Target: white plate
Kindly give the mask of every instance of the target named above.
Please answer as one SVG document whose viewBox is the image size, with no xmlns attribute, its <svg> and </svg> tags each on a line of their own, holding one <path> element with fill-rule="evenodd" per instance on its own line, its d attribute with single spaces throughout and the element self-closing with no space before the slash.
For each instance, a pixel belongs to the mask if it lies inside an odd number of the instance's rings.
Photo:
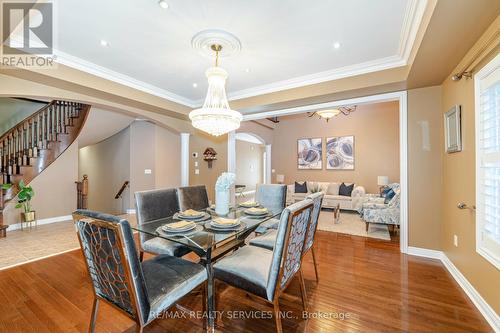
<svg viewBox="0 0 500 333">
<path fill-rule="evenodd" d="M 192 229 L 196 228 L 196 224 L 193 223 L 192 225 L 189 225 L 183 228 L 169 228 L 168 225 L 169 224 L 162 226 L 162 230 L 169 233 L 179 233 L 194 230 Z"/>
<path fill-rule="evenodd" d="M 243 211 L 245 212 L 244 213 L 249 215 L 256 216 L 261 216 L 265 215 L 269 213 L 269 210 L 267 210 L 260 212 L 253 212 L 248 209 L 247 209 Z"/>
<path fill-rule="evenodd" d="M 213 221 L 210 221 L 210 226 L 214 228 L 221 229 L 228 229 L 237 227 L 240 225 L 240 221 L 239 220 L 234 224 L 219 224 Z"/>
<path fill-rule="evenodd" d="M 204 212 L 200 212 L 200 214 L 196 215 L 192 215 L 186 216 L 188 215 L 183 215 L 183 214 L 179 212 L 178 215 L 178 217 L 184 219 L 193 220 L 202 218 L 205 214 Z"/>
<path fill-rule="evenodd" d="M 260 204 L 256 202 L 257 203 L 255 203 L 252 205 L 247 204 L 243 203 L 240 203 L 239 206 L 241 207 L 248 208 L 259 207 L 260 205 Z"/>
</svg>

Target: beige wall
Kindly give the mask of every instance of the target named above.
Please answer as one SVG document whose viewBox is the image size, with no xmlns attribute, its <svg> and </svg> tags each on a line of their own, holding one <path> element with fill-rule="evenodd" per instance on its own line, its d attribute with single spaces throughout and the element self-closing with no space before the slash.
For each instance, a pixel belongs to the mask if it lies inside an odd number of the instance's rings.
<svg viewBox="0 0 500 333">
<path fill-rule="evenodd" d="M 356 111 L 347 116 L 340 115 L 328 122 L 317 117 L 309 118 L 304 114 L 282 117 L 274 130 L 274 136 L 272 150 L 272 167 L 275 171 L 272 181 L 276 181 L 276 174 L 284 174 L 286 183 L 305 180 L 316 181 L 354 182 L 365 187 L 368 193 L 378 193 L 377 176 L 382 175 L 388 175 L 391 182 L 399 182 L 399 110 L 398 101 L 358 106 Z M 354 135 L 355 139 L 355 169 L 347 171 L 339 170 L 326 170 L 326 137 Z M 297 170 L 297 138 L 323 138 L 323 170 Z"/>
<path fill-rule="evenodd" d="M 181 163 L 180 158 L 181 150 L 180 135 L 172 132 L 162 127 L 156 126 L 155 131 L 156 141 L 155 154 L 155 188 L 164 188 L 177 187 L 181 185 Z"/>
<path fill-rule="evenodd" d="M 32 206 L 37 215 L 37 219 L 41 219 L 57 217 L 69 215 L 76 209 L 76 189 L 75 182 L 78 176 L 78 143 L 76 140 L 56 160 L 39 175 L 29 183 L 34 188 L 35 196 L 32 202 Z M 14 208 L 15 202 L 9 202 L 3 212 L 5 224 L 20 223 L 20 210 Z"/>
<path fill-rule="evenodd" d="M 442 114 L 455 105 L 461 105 L 462 111 L 462 125 L 463 151 L 451 154 L 443 153 L 443 215 L 441 239 L 442 249 L 455 265 L 496 312 L 500 314 L 500 292 L 499 288 L 500 271 L 476 252 L 476 222 L 474 213 L 468 210 L 460 210 L 456 208 L 457 203 L 464 202 L 472 206 L 475 202 L 475 134 L 474 79 L 464 79 L 457 82 L 452 81 L 449 76 L 443 83 L 442 106 Z M 458 66 L 455 70 L 461 69 L 492 34 L 500 28 L 500 19 L 499 17 Z M 497 54 L 498 50 L 481 60 L 475 71 L 476 72 Z M 453 235 L 458 235 L 458 247 L 453 246 Z"/>
<path fill-rule="evenodd" d="M 256 188 L 256 184 L 262 183 L 263 177 L 263 159 L 264 145 L 261 145 L 239 140 L 236 140 L 236 184 L 246 185 L 246 191 L 253 190 Z"/>
<path fill-rule="evenodd" d="M 214 202 L 215 191 L 214 188 L 216 180 L 221 173 L 227 171 L 227 134 L 219 137 L 213 137 L 198 131 L 196 134 L 190 136 L 190 155 L 189 166 L 190 172 L 189 181 L 190 185 L 194 185 L 203 184 L 207 186 L 208 195 L 210 200 Z M 208 146 L 214 148 L 217 153 L 217 160 L 213 161 L 212 168 L 209 168 L 207 162 L 203 160 L 203 153 Z M 198 152 L 198 157 L 193 159 L 192 155 L 193 152 Z M 195 169 L 199 169 L 199 175 L 195 174 Z M 198 167 L 195 166 L 195 162 L 198 162 Z"/>
<path fill-rule="evenodd" d="M 124 212 L 130 208 L 130 188 L 125 190 L 121 199 L 114 199 L 115 195 L 125 181 L 130 181 L 130 170 L 129 166 L 130 156 L 130 130 L 127 126 L 127 128 L 99 143 L 79 149 L 79 180 L 86 174 L 89 178 L 89 185 L 88 208 L 94 210 L 112 214 L 116 214 Z"/>
<path fill-rule="evenodd" d="M 440 250 L 440 243 L 442 208 L 442 152 L 443 148 L 441 102 L 441 86 L 408 90 L 408 162 L 409 230 L 409 246 Z"/>
</svg>

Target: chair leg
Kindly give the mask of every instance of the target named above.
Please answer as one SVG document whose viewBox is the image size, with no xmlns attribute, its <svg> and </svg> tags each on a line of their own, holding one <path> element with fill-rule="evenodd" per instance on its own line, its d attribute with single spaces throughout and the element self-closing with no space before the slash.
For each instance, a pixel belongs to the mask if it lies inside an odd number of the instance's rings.
<svg viewBox="0 0 500 333">
<path fill-rule="evenodd" d="M 93 306 L 92 310 L 91 319 L 89 327 L 89 332 L 92 333 L 94 332 L 95 328 L 95 324 L 97 316 L 99 301 L 99 299 L 98 298 L 94 298 Z"/>
<path fill-rule="evenodd" d="M 143 260 L 144 253 L 145 252 L 141 251 L 139 253 L 139 259 L 141 263 Z"/>
<path fill-rule="evenodd" d="M 300 268 L 298 273 L 299 277 L 300 286 L 302 299 L 303 307 L 304 311 L 307 311 L 307 297 L 305 285 L 302 270 L 302 268 Z"/>
<path fill-rule="evenodd" d="M 367 221 L 366 223 L 366 231 L 367 233 L 369 228 L 369 224 Z"/>
<path fill-rule="evenodd" d="M 136 323 L 136 333 L 141 333 L 143 332 L 143 328 L 145 328 L 138 323 Z"/>
<path fill-rule="evenodd" d="M 316 281 L 319 282 L 319 274 L 318 274 L 316 258 L 315 256 L 314 245 L 311 248 L 311 250 L 313 261 L 315 273 Z"/>
<path fill-rule="evenodd" d="M 276 331 L 277 333 L 281 333 L 283 332 L 282 327 L 280 310 L 279 306 L 279 302 L 278 298 L 276 298 L 273 303 L 274 309 L 274 313 L 276 325 Z"/>
</svg>

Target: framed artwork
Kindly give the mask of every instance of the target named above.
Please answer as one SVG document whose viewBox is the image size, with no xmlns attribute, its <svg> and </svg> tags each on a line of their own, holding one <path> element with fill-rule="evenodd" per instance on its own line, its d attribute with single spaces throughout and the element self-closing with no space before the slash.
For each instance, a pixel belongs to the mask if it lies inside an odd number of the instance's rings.
<svg viewBox="0 0 500 333">
<path fill-rule="evenodd" d="M 354 136 L 343 136 L 341 137 L 332 137 L 326 138 L 326 169 L 331 170 L 354 170 Z"/>
<path fill-rule="evenodd" d="M 456 105 L 444 114 L 445 122 L 445 148 L 447 153 L 459 152 L 462 150 L 461 135 L 461 109 L 459 105 Z"/>
<path fill-rule="evenodd" d="M 297 139 L 297 155 L 298 169 L 311 170 L 322 170 L 322 138 L 306 138 L 304 139 Z"/>
</svg>

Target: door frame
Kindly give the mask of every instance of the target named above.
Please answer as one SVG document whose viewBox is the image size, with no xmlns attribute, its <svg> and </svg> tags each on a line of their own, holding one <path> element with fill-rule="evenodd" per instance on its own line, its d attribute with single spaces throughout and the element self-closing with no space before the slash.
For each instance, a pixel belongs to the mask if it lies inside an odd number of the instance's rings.
<svg viewBox="0 0 500 333">
<path fill-rule="evenodd" d="M 243 115 L 243 121 L 257 120 L 272 117 L 281 116 L 304 113 L 322 109 L 337 107 L 345 105 L 354 105 L 394 101 L 399 101 L 399 128 L 400 150 L 400 184 L 401 188 L 400 219 L 401 223 L 400 228 L 400 250 L 403 254 L 408 252 L 409 225 L 408 214 L 408 119 L 407 96 L 407 91 L 397 91 L 388 93 L 359 97 L 310 105 L 296 107 Z"/>
</svg>

